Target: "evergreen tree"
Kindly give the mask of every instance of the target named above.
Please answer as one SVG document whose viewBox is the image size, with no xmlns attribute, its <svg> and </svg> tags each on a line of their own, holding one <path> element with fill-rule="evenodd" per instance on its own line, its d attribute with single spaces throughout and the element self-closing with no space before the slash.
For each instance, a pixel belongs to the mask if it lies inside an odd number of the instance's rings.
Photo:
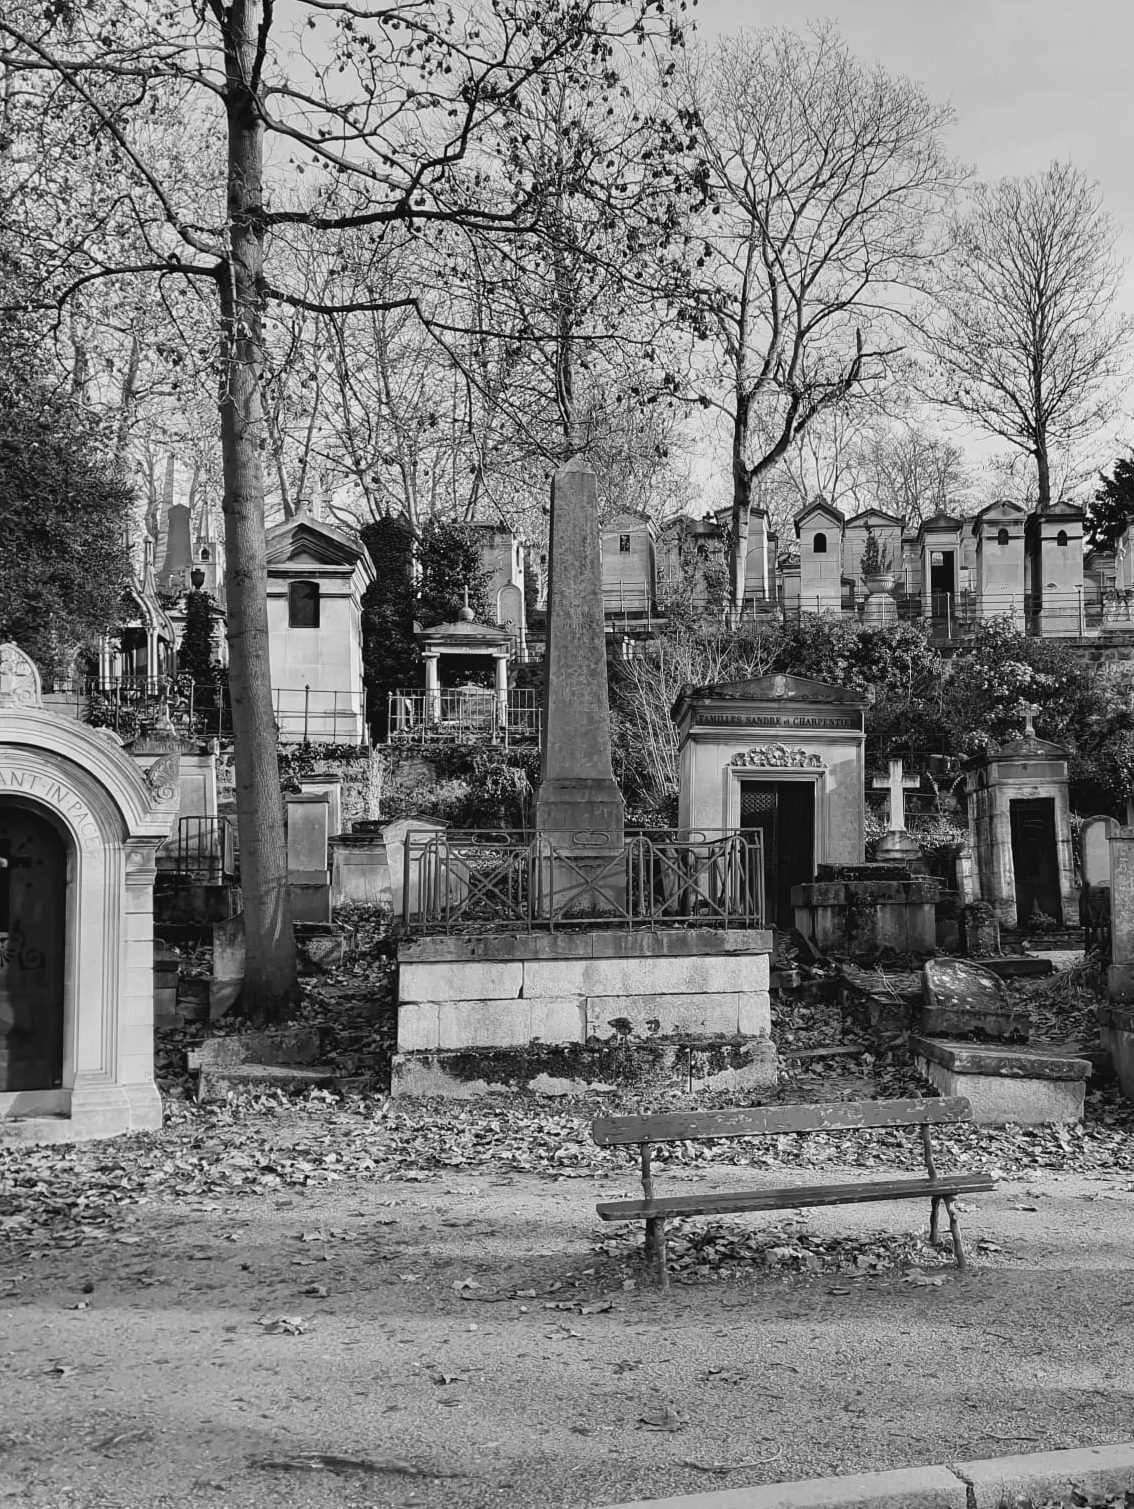
<svg viewBox="0 0 1134 1509">
<path fill-rule="evenodd" d="M 48 393 L 40 385 L 12 382 L 9 375 L 0 379 L 0 638 L 16 642 L 46 671 L 67 672 L 78 650 L 89 649 L 117 618 L 122 590 L 128 579 L 129 564 L 125 541 L 133 503 L 131 487 L 100 450 L 83 414 L 69 399 Z"/>
<path fill-rule="evenodd" d="M 1134 518 L 1134 456 L 1116 460 L 1111 477 L 1103 473 L 1098 474 L 1101 485 L 1086 508 L 1088 537 L 1090 544 L 1097 549 L 1112 549 L 1128 525 Z"/>
</svg>

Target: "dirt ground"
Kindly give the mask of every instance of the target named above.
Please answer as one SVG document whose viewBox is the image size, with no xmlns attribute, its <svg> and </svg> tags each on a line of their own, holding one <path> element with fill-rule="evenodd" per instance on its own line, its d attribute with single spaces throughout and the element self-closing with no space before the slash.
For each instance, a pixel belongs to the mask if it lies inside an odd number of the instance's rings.
<svg viewBox="0 0 1134 1509">
<path fill-rule="evenodd" d="M 970 1198 L 961 1220 L 974 1265 L 966 1278 L 919 1240 L 927 1216 L 919 1202 L 855 1206 L 678 1229 L 676 1282 L 666 1296 L 651 1288 L 635 1254 L 641 1231 L 597 1221 L 594 1201 L 636 1189 L 627 1164 L 568 1168 L 558 1177 L 496 1159 L 448 1170 L 403 1157 L 383 1166 L 381 1123 L 360 1119 L 341 1154 L 326 1151 L 323 1164 L 343 1171 L 299 1188 L 295 1158 L 310 1158 L 311 1111 L 276 1107 L 199 1136 L 188 1126 L 66 1159 L 9 1152 L 0 1263 L 0 1506 L 95 1509 L 304 1509 L 419 1506 L 423 1509 L 595 1509 L 639 1498 L 826 1474 L 1134 1439 L 1134 1180 L 1128 1155 L 1091 1172 L 1011 1171 L 994 1193 Z M 679 1193 L 691 1181 L 752 1182 L 752 1168 L 665 1169 L 658 1183 Z M 814 1181 L 814 1169 L 782 1167 L 760 1179 Z M 93 1187 L 105 1194 L 77 1212 L 68 1191 Z M 822 1179 L 863 1174 L 828 1161 Z M 437 1134 L 423 1112 L 421 1148 Z"/>
</svg>

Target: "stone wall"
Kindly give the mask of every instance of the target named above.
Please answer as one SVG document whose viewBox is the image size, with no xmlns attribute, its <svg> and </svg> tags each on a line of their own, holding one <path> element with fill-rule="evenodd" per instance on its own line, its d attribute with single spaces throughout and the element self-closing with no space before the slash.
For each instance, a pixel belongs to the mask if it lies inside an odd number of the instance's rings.
<svg viewBox="0 0 1134 1509">
<path fill-rule="evenodd" d="M 662 1045 L 758 1044 L 761 1051 L 744 1057 L 750 1083 L 775 1082 L 775 1060 L 770 1041 L 769 956 L 772 936 L 764 930 L 697 930 L 650 933 L 553 933 L 524 936 L 426 938 L 399 946 L 398 1062 L 395 1067 L 395 1087 L 413 1084 L 413 1059 L 425 1057 L 431 1068 L 443 1068 L 443 1057 L 488 1051 L 503 1054 L 541 1047 L 631 1050 Z M 438 1080 L 431 1093 L 447 1093 Z"/>
</svg>

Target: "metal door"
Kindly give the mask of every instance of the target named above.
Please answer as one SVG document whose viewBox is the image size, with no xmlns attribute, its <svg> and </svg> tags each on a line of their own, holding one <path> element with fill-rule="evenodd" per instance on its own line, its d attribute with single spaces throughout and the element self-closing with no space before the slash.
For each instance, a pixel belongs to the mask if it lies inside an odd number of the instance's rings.
<svg viewBox="0 0 1134 1509">
<path fill-rule="evenodd" d="M 62 1081 L 64 950 L 66 880 L 66 853 L 63 840 L 53 824 L 33 809 L 14 803 L 0 803 L 0 1092 L 51 1089 Z"/>
</svg>

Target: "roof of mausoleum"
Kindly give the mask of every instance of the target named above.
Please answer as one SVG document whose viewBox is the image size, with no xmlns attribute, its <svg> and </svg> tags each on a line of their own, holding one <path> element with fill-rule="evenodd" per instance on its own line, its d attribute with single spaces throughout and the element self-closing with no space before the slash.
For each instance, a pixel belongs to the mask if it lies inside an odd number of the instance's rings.
<svg viewBox="0 0 1134 1509">
<path fill-rule="evenodd" d="M 854 515 L 846 520 L 846 529 L 850 529 L 855 525 L 864 523 L 868 525 L 874 521 L 880 521 L 885 524 L 901 526 L 902 522 L 901 518 L 877 507 L 871 507 Z"/>
<path fill-rule="evenodd" d="M 779 673 L 741 681 L 697 686 L 686 684 L 681 688 L 670 714 L 676 720 L 688 709 L 705 703 L 720 702 L 757 702 L 831 704 L 862 708 L 870 705 L 872 699 L 869 693 L 808 678 Z"/>
<path fill-rule="evenodd" d="M 361 560 L 369 561 L 363 546 L 344 532 L 315 518 L 303 507 L 293 517 L 266 530 L 267 560 L 269 568 L 302 564 L 353 567 Z"/>
<path fill-rule="evenodd" d="M 927 532 L 959 531 L 962 526 L 963 520 L 944 511 L 940 511 L 922 522 L 917 531 L 916 538 L 921 539 Z"/>
</svg>

